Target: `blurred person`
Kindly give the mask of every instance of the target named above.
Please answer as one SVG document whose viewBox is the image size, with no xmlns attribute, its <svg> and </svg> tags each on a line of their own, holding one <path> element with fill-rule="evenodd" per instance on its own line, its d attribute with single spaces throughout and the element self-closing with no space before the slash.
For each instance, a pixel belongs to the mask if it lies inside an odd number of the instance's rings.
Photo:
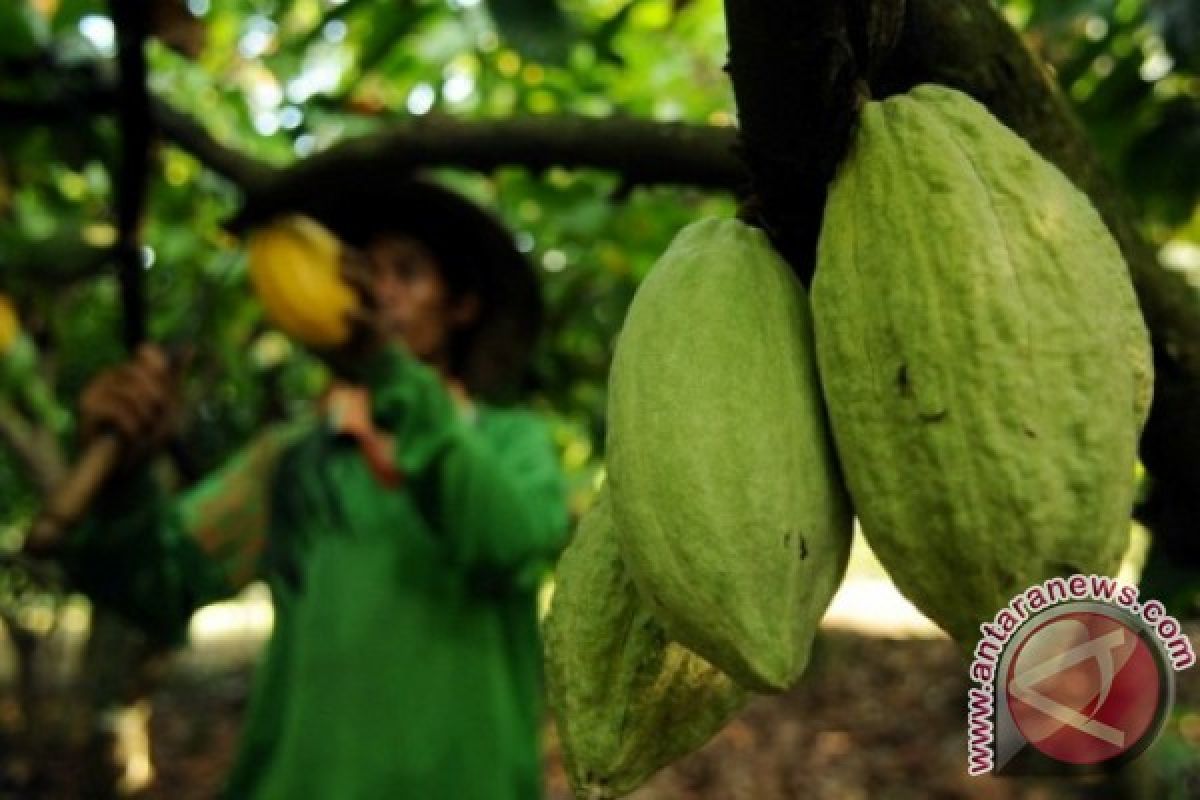
<svg viewBox="0 0 1200 800">
<path fill-rule="evenodd" d="M 134 358 L 95 376 L 80 397 L 82 442 L 109 425 L 132 446 L 85 520 L 71 532 L 63 561 L 79 588 L 169 644 L 182 643 L 194 609 L 229 597 L 257 578 L 268 583 L 274 607 L 274 628 L 256 671 L 237 758 L 222 793 L 229 798 L 419 798 L 423 800 L 525 800 L 540 797 L 541 648 L 537 629 L 536 590 L 568 535 L 564 485 L 548 426 L 531 412 L 485 402 L 480 396 L 514 385 L 541 322 L 536 277 L 503 228 L 490 216 L 454 193 L 424 181 L 375 188 L 366 176 L 314 194 L 304 211 L 326 223 L 363 257 L 344 259 L 343 272 L 363 300 L 348 345 L 318 353 L 335 376 L 311 414 L 269 426 L 214 472 L 172 497 L 153 478 L 148 462 L 170 434 L 179 412 L 178 388 L 160 348 L 145 344 Z"/>
</svg>

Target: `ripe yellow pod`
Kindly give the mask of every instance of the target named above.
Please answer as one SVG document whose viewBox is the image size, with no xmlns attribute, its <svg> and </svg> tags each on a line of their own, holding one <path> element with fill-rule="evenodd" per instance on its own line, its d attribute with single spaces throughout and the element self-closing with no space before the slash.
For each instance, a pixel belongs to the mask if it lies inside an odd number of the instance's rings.
<svg viewBox="0 0 1200 800">
<path fill-rule="evenodd" d="M 309 347 L 328 349 L 343 344 L 349 336 L 349 326 L 346 315 L 358 302 L 353 290 L 340 277 L 341 244 L 334 234 L 314 219 L 300 214 L 291 214 L 279 218 L 251 233 L 248 239 L 249 273 L 252 284 L 270 321 L 290 337 Z"/>
<path fill-rule="evenodd" d="M 21 331 L 20 321 L 15 308 L 10 300 L 6 295 L 0 294 L 0 355 L 7 354 L 19 336 Z"/>
</svg>

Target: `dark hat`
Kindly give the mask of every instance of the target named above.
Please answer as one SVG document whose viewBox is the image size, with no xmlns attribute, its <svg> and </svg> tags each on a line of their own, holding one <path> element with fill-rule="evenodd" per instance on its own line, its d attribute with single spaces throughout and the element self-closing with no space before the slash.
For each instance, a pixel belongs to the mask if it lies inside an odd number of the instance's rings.
<svg viewBox="0 0 1200 800">
<path fill-rule="evenodd" d="M 373 173 L 369 163 L 354 167 L 342 166 L 337 176 L 313 174 L 309 181 L 289 181 L 285 191 L 270 192 L 280 200 L 252 199 L 229 225 L 237 231 L 265 221 L 282 212 L 302 212 L 321 221 L 349 244 L 361 247 L 379 233 L 396 233 L 411 236 L 427 247 L 439 263 L 445 280 L 455 294 L 476 294 L 481 304 L 475 324 L 457 336 L 451 354 L 452 368 L 471 393 L 489 399 L 501 399 L 520 383 L 541 327 L 543 311 L 536 271 L 516 247 L 512 235 L 497 218 L 458 194 L 419 176 L 398 182 Z"/>
</svg>

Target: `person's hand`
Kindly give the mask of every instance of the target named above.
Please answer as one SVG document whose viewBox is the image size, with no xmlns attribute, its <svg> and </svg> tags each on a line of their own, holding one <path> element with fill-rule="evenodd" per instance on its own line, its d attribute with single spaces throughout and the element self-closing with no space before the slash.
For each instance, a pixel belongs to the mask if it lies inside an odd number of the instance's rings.
<svg viewBox="0 0 1200 800">
<path fill-rule="evenodd" d="M 379 306 L 374 287 L 374 282 L 366 256 L 359 250 L 344 245 L 341 249 L 340 278 L 356 293 L 357 305 L 346 313 L 349 335 L 345 343 L 335 348 L 327 349 L 313 349 L 313 353 L 319 358 L 340 378 L 355 383 L 362 383 L 361 368 L 364 362 L 384 348 L 387 342 L 379 311 Z"/>
<path fill-rule="evenodd" d="M 178 424 L 181 408 L 177 375 L 172 369 L 167 356 L 161 347 L 148 343 L 140 347 L 133 358 L 100 372 L 87 384 L 79 399 L 80 441 L 84 447 L 103 433 L 113 431 L 123 439 L 122 456 L 119 466 L 124 470 L 142 463 L 161 449 Z"/>
</svg>

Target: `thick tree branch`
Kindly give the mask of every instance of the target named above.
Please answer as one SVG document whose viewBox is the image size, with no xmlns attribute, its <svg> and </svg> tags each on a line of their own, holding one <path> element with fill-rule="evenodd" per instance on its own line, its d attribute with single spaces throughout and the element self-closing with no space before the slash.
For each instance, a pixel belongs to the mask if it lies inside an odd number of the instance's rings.
<svg viewBox="0 0 1200 800">
<path fill-rule="evenodd" d="M 744 186 L 748 178 L 734 151 L 737 131 L 727 128 L 661 123 L 631 118 L 592 118 L 568 115 L 524 117 L 490 121 L 462 120 L 447 116 L 433 115 L 394 125 L 378 133 L 351 139 L 284 169 L 269 166 L 217 141 L 196 121 L 159 100 L 153 106 L 154 117 L 165 136 L 209 168 L 234 183 L 245 192 L 245 204 L 234 223 L 235 227 L 296 202 L 313 191 L 336 191 L 350 169 L 369 164 L 373 180 L 402 180 L 421 167 L 454 166 L 485 172 L 508 164 L 540 169 L 554 166 L 595 168 L 618 172 L 630 184 L 677 184 L 732 191 Z"/>
<path fill-rule="evenodd" d="M 730 47 L 728 67 L 737 100 L 743 156 L 753 178 L 754 200 L 742 213 L 762 226 L 805 284 L 811 279 L 828 184 L 845 153 L 868 77 L 890 50 L 901 27 L 903 2 L 834 1 L 795 3 L 788 0 L 726 0 L 726 18 Z"/>
<path fill-rule="evenodd" d="M 350 168 L 369 165 L 372 180 L 401 180 L 420 167 L 447 165 L 482 171 L 506 165 L 521 165 L 535 170 L 554 166 L 598 168 L 618 172 L 627 182 L 647 184 L 664 183 L 728 189 L 744 184 L 745 174 L 733 152 L 737 134 L 731 129 L 655 122 L 630 118 L 589 118 L 570 115 L 523 117 L 491 121 L 466 121 L 436 114 L 388 128 L 380 133 L 349 140 L 296 164 L 250 195 L 238 221 L 248 220 L 295 202 L 299 196 L 322 191 L 336 191 Z"/>
<path fill-rule="evenodd" d="M 500 120 L 466 120 L 435 114 L 390 126 L 381 132 L 351 139 L 287 168 L 276 168 L 219 141 L 196 120 L 160 99 L 151 98 L 151 117 L 163 136 L 239 188 L 255 203 L 285 199 L 308 181 L 331 179 L 348 163 L 371 159 L 382 179 L 400 178 L 423 166 L 455 166 L 482 171 L 513 164 L 538 169 L 555 166 L 593 168 L 619 172 L 630 184 L 675 184 L 729 190 L 746 185 L 746 172 L 734 152 L 738 134 L 734 129 L 616 117 L 596 118 L 568 115 L 527 116 Z M 3 119 L 5 124 L 40 124 L 62 120 L 79 113 L 110 111 L 114 94 L 99 85 L 86 106 L 72 105 L 63 98 L 34 102 L 0 100 L 0 113 L 9 108 L 16 113 Z"/>
<path fill-rule="evenodd" d="M 739 117 L 741 154 L 753 179 L 753 199 L 741 213 L 763 227 L 803 282 L 807 284 L 815 267 L 814 254 L 828 183 L 845 151 L 855 112 L 854 91 L 855 73 L 852 49 L 848 36 L 842 2 L 789 2 L 785 0 L 725 0 L 729 50 L 728 70 L 733 84 Z"/>
<path fill-rule="evenodd" d="M 225 178 L 248 194 L 253 195 L 263 190 L 274 178 L 279 170 L 218 141 L 193 118 L 175 109 L 161 99 L 153 99 L 151 105 L 152 115 L 162 134 L 180 148 L 193 156 L 209 169 Z"/>
</svg>

